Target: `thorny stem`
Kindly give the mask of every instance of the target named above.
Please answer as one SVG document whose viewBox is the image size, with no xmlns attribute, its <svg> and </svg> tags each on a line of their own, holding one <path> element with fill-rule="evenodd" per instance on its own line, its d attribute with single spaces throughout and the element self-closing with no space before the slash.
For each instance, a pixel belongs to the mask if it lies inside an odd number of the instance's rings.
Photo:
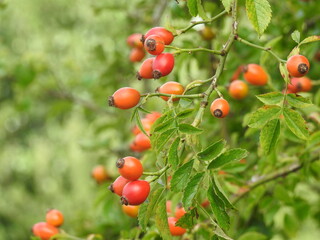
<svg viewBox="0 0 320 240">
<path fill-rule="evenodd" d="M 227 14 L 227 11 L 225 10 L 223 11 L 217 15 L 207 20 L 200 21 L 191 23 L 190 25 L 183 29 L 175 31 L 178 32 L 173 36 L 177 36 L 181 34 L 186 32 L 195 26 L 199 24 L 210 23 L 215 20 L 224 15 L 225 14 Z"/>
<path fill-rule="evenodd" d="M 167 94 L 163 93 L 162 93 L 149 93 L 145 94 L 142 94 L 141 97 L 148 97 L 163 96 L 175 98 L 203 98 L 204 96 L 204 94 L 203 93 L 199 94 L 182 95 Z"/>
<path fill-rule="evenodd" d="M 168 45 L 164 47 L 166 47 L 166 48 L 178 50 L 173 53 L 174 54 L 178 54 L 186 52 L 188 53 L 199 52 L 207 52 L 212 53 L 217 55 L 221 55 L 222 53 L 221 51 L 205 48 L 198 47 L 200 48 L 183 49 L 178 47 L 177 47 Z"/>
<path fill-rule="evenodd" d="M 235 39 L 240 42 L 252 47 L 263 50 L 264 51 L 268 52 L 272 55 L 280 62 L 284 63 L 287 61 L 282 59 L 277 55 L 277 54 L 272 51 L 270 47 L 265 47 L 254 44 L 236 35 L 235 34 Z"/>
</svg>

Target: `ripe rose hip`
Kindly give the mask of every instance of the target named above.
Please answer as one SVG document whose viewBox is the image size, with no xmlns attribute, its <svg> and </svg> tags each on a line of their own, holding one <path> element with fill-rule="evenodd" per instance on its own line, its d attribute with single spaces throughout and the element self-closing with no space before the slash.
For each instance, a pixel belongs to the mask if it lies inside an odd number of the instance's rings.
<svg viewBox="0 0 320 240">
<path fill-rule="evenodd" d="M 215 117 L 219 118 L 223 118 L 227 116 L 229 112 L 230 109 L 229 104 L 226 100 L 222 98 L 218 98 L 213 101 L 210 107 L 211 114 Z"/>
<path fill-rule="evenodd" d="M 158 79 L 161 77 L 168 75 L 173 70 L 174 64 L 174 56 L 170 53 L 163 53 L 157 56 L 156 57 L 153 63 L 153 78 Z"/>
<path fill-rule="evenodd" d="M 155 58 L 153 57 L 154 58 L 149 58 L 144 61 L 141 65 L 139 70 L 136 75 L 137 79 L 141 80 L 142 79 L 152 79 L 153 77 L 153 62 Z"/>
<path fill-rule="evenodd" d="M 130 54 L 129 58 L 131 62 L 139 62 L 145 57 L 145 53 L 144 49 L 137 48 L 133 48 L 130 53 Z"/>
<path fill-rule="evenodd" d="M 150 186 L 148 182 L 146 181 L 141 180 L 138 180 L 127 183 L 124 188 L 121 199 L 122 204 L 127 205 L 139 205 L 143 203 L 147 198 L 149 194 L 150 190 Z"/>
<path fill-rule="evenodd" d="M 288 59 L 286 64 L 288 72 L 289 72 L 290 76 L 295 77 L 301 77 L 307 74 L 310 68 L 310 65 L 308 60 L 305 56 L 301 55 L 293 55 Z"/>
<path fill-rule="evenodd" d="M 102 165 L 98 165 L 94 167 L 91 174 L 94 179 L 95 179 L 98 184 L 100 184 L 109 179 L 109 176 L 107 172 L 105 167 Z"/>
<path fill-rule="evenodd" d="M 46 222 L 51 225 L 57 227 L 61 226 L 62 225 L 64 221 L 64 217 L 62 213 L 58 210 L 54 209 L 49 210 L 46 214 Z"/>
<path fill-rule="evenodd" d="M 178 219 L 174 217 L 170 217 L 169 216 L 168 221 L 169 228 L 171 235 L 175 236 L 179 236 L 183 235 L 186 231 L 187 230 L 183 228 L 175 225 L 178 220 Z"/>
<path fill-rule="evenodd" d="M 232 98 L 239 100 L 245 98 L 248 94 L 248 85 L 244 82 L 240 80 L 235 80 L 230 83 L 229 89 L 229 93 Z"/>
<path fill-rule="evenodd" d="M 132 34 L 127 38 L 127 42 L 128 46 L 132 47 L 133 48 L 143 48 L 143 43 L 141 41 L 142 34 L 138 33 L 133 33 L 135 34 Z"/>
<path fill-rule="evenodd" d="M 140 152 L 145 151 L 151 148 L 151 143 L 150 138 L 143 133 L 138 133 L 140 134 L 137 134 L 135 138 L 134 143 L 136 145 L 137 149 L 139 149 Z"/>
<path fill-rule="evenodd" d="M 151 35 L 145 40 L 144 45 L 145 50 L 149 53 L 153 55 L 157 55 L 161 54 L 164 50 L 165 47 L 164 40 L 160 37 L 156 35 Z"/>
<path fill-rule="evenodd" d="M 174 37 L 172 33 L 166 29 L 162 27 L 155 27 L 151 29 L 142 37 L 143 42 L 151 35 L 156 35 L 160 37 L 164 40 L 165 45 L 168 45 L 173 41 Z"/>
<path fill-rule="evenodd" d="M 120 176 L 109 186 L 109 190 L 114 193 L 118 195 L 118 196 L 122 196 L 122 192 L 125 185 L 131 181 L 121 176 Z"/>
<path fill-rule="evenodd" d="M 42 239 L 43 240 L 48 240 L 55 235 L 59 233 L 59 229 L 45 222 L 40 222 L 35 224 L 34 224 L 32 228 L 32 231 L 34 235 Z"/>
<path fill-rule="evenodd" d="M 126 87 L 118 89 L 110 98 L 109 96 L 109 106 L 114 106 L 121 109 L 127 109 L 131 108 L 135 106 L 139 103 L 140 99 L 140 93 L 136 90 L 132 88 Z"/>
<path fill-rule="evenodd" d="M 116 165 L 121 176 L 131 181 L 136 180 L 142 175 L 143 171 L 143 167 L 139 159 L 129 156 L 117 160 Z"/>
<path fill-rule="evenodd" d="M 268 80 L 268 76 L 267 74 L 261 66 L 257 64 L 249 64 L 243 68 L 244 73 L 244 77 L 246 81 L 253 85 L 261 86 L 267 84 Z"/>
<path fill-rule="evenodd" d="M 180 83 L 171 81 L 164 84 L 160 87 L 157 89 L 159 93 L 169 94 L 176 95 L 182 95 L 184 91 L 184 88 Z M 160 97 L 166 101 L 168 101 L 170 97 L 164 96 L 162 96 Z M 176 101 L 180 100 L 178 99 L 180 98 L 174 98 L 171 100 Z"/>
<path fill-rule="evenodd" d="M 122 205 L 122 211 L 127 215 L 133 218 L 136 218 L 138 215 L 139 210 L 140 206 Z"/>
<path fill-rule="evenodd" d="M 289 84 L 288 85 L 288 91 L 287 93 L 307 92 L 312 89 L 312 83 L 310 79 L 306 77 L 302 77 L 300 78 L 292 78 Z"/>
<path fill-rule="evenodd" d="M 181 206 L 177 206 L 175 212 L 175 216 L 178 220 L 179 219 L 185 215 L 186 213 L 185 209 Z"/>
</svg>

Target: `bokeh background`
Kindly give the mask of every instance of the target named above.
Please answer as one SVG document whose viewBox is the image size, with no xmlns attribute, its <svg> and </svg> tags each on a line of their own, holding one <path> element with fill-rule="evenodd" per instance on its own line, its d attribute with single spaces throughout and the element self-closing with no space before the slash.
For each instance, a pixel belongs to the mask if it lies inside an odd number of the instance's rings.
<svg viewBox="0 0 320 240">
<path fill-rule="evenodd" d="M 122 230 L 122 236 L 137 225 L 137 221 L 122 214 L 118 198 L 107 191 L 108 183 L 97 185 L 90 175 L 93 167 L 98 164 L 105 164 L 112 179 L 118 175 L 114 163 L 117 158 L 131 153 L 128 146 L 134 136 L 129 132 L 134 124 L 128 121 L 131 111 L 122 111 L 107 107 L 107 98 L 117 89 L 124 86 L 134 87 L 144 92 L 152 91 L 164 81 L 175 80 L 185 84 L 195 79 L 205 79 L 211 76 L 212 64 L 207 54 L 181 55 L 177 61 L 173 75 L 159 81 L 140 82 L 135 79 L 135 73 L 139 66 L 130 62 L 128 58 L 130 50 L 126 44 L 126 37 L 135 32 L 143 33 L 153 26 L 159 25 L 178 29 L 187 26 L 191 18 L 183 0 L 179 5 L 173 0 L 152 1 L 132 0 L 94 0 L 90 1 L 76 0 L 0 0 L 0 185 L 0 239 L 12 240 L 29 239 L 32 224 L 43 220 L 47 208 L 59 208 L 65 215 L 64 229 L 70 234 L 84 237 L 91 233 L 99 233 L 107 239 L 118 239 Z M 284 58 L 296 44 L 289 38 L 292 30 L 299 29 L 304 36 L 320 34 L 319 15 L 320 5 L 318 1 L 303 2 L 298 0 L 282 1 L 271 0 L 274 17 L 265 35 L 259 39 L 245 16 L 245 10 L 241 8 L 240 34 L 262 45 L 272 38 L 279 37 L 274 49 Z M 288 197 L 280 188 L 278 204 L 285 206 L 278 215 L 279 207 L 267 218 L 275 232 L 264 229 L 271 236 L 280 235 L 273 240 L 290 239 L 320 239 L 320 207 L 319 185 L 313 181 L 311 188 L 307 181 L 301 185 L 297 196 L 303 200 L 299 206 L 300 215 L 295 215 L 295 203 L 288 201 Z M 231 20 L 227 18 L 212 25 L 218 37 L 209 44 L 195 30 L 174 41 L 174 45 L 182 47 L 212 46 L 218 48 L 228 32 L 227 27 Z M 241 64 L 260 61 L 260 52 L 237 43 L 227 62 L 227 71 L 220 82 L 225 85 L 236 67 Z M 232 144 L 246 148 L 257 148 L 256 142 L 244 143 L 238 140 L 243 116 L 235 116 L 227 129 L 239 133 L 228 137 Z M 265 64 L 270 66 L 270 75 L 274 78 L 274 87 L 280 90 L 283 83 L 274 59 L 269 59 Z M 221 11 L 222 7 L 219 1 L 204 1 L 209 14 L 213 16 Z M 309 76 L 313 79 L 320 79 L 320 62 L 313 61 Z M 152 99 L 147 105 L 150 110 L 161 111 L 165 104 L 160 99 Z M 304 54 L 312 58 L 319 48 L 317 43 L 304 47 Z M 239 111 L 250 111 L 253 97 L 243 104 L 233 103 Z M 254 225 L 255 218 L 248 218 L 241 231 Z M 320 97 L 319 91 L 313 90 L 315 104 L 319 107 Z M 204 126 L 210 126 L 215 121 L 206 113 L 207 120 Z M 217 125 L 210 128 L 214 131 L 221 128 Z M 257 155 L 253 155 L 251 161 L 255 163 Z M 252 95 L 261 91 L 254 89 Z M 272 222 L 276 215 L 278 220 Z"/>
</svg>

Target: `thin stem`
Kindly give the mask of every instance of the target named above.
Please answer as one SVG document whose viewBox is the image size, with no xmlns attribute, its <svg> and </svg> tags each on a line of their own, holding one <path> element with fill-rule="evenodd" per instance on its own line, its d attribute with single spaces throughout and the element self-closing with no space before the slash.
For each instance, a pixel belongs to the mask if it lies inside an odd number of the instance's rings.
<svg viewBox="0 0 320 240">
<path fill-rule="evenodd" d="M 222 53 L 221 51 L 205 48 L 200 48 L 202 47 L 197 48 L 183 49 L 178 47 L 167 45 L 166 48 L 178 50 L 173 53 L 174 54 L 178 54 L 186 52 L 188 53 L 199 52 L 207 52 L 218 55 L 221 55 Z"/>
<path fill-rule="evenodd" d="M 266 51 L 270 53 L 272 55 L 280 62 L 281 62 L 285 63 L 286 61 L 280 58 L 277 54 L 272 51 L 270 47 L 265 47 L 254 44 L 238 36 L 235 36 L 236 40 L 247 45 L 261 50 Z"/>
<path fill-rule="evenodd" d="M 168 94 L 162 93 L 149 93 L 151 94 L 147 93 L 149 94 L 142 94 L 141 97 L 148 97 L 163 96 L 175 98 L 203 98 L 204 96 L 204 94 L 203 93 L 199 94 L 181 95 Z"/>
<path fill-rule="evenodd" d="M 177 36 L 188 31 L 195 26 L 199 24 L 211 23 L 213 21 L 226 14 L 227 14 L 227 11 L 225 10 L 223 11 L 217 15 L 207 20 L 200 21 L 191 23 L 190 25 L 183 29 L 179 30 L 177 30 L 175 36 Z"/>
<path fill-rule="evenodd" d="M 320 85 L 320 80 L 313 80 L 315 81 L 311 81 L 313 87 L 314 86 Z"/>
</svg>

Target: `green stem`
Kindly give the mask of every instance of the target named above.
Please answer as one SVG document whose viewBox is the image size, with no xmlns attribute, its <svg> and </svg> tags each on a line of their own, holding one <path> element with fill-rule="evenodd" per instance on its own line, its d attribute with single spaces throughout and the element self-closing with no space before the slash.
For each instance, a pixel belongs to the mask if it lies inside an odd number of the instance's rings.
<svg viewBox="0 0 320 240">
<path fill-rule="evenodd" d="M 277 54 L 272 51 L 270 47 L 265 47 L 254 44 L 238 36 L 235 36 L 236 40 L 247 45 L 264 51 L 268 52 L 272 55 L 280 62 L 281 62 L 285 63 L 286 61 L 280 58 Z"/>
<path fill-rule="evenodd" d="M 213 54 L 220 55 L 222 54 L 221 51 L 205 48 L 200 48 L 202 47 L 197 48 L 183 49 L 181 48 L 168 45 L 167 44 L 166 48 L 178 50 L 173 53 L 174 54 L 178 54 L 186 52 L 188 53 L 197 52 L 208 52 Z"/>
<path fill-rule="evenodd" d="M 204 96 L 204 94 L 200 93 L 202 94 L 198 94 L 182 95 L 167 94 L 163 93 L 148 93 L 146 94 L 142 94 L 141 97 L 148 97 L 163 96 L 175 98 L 203 98 Z"/>
<path fill-rule="evenodd" d="M 313 80 L 315 81 L 310 81 L 312 82 L 312 86 L 315 86 L 320 85 L 320 80 Z"/>
<path fill-rule="evenodd" d="M 199 24 L 211 23 L 213 21 L 226 14 L 227 14 L 227 11 L 225 10 L 223 11 L 217 15 L 207 20 L 200 21 L 191 23 L 190 25 L 183 29 L 175 31 L 178 32 L 173 36 L 177 36 L 188 31 L 195 26 Z"/>
</svg>

